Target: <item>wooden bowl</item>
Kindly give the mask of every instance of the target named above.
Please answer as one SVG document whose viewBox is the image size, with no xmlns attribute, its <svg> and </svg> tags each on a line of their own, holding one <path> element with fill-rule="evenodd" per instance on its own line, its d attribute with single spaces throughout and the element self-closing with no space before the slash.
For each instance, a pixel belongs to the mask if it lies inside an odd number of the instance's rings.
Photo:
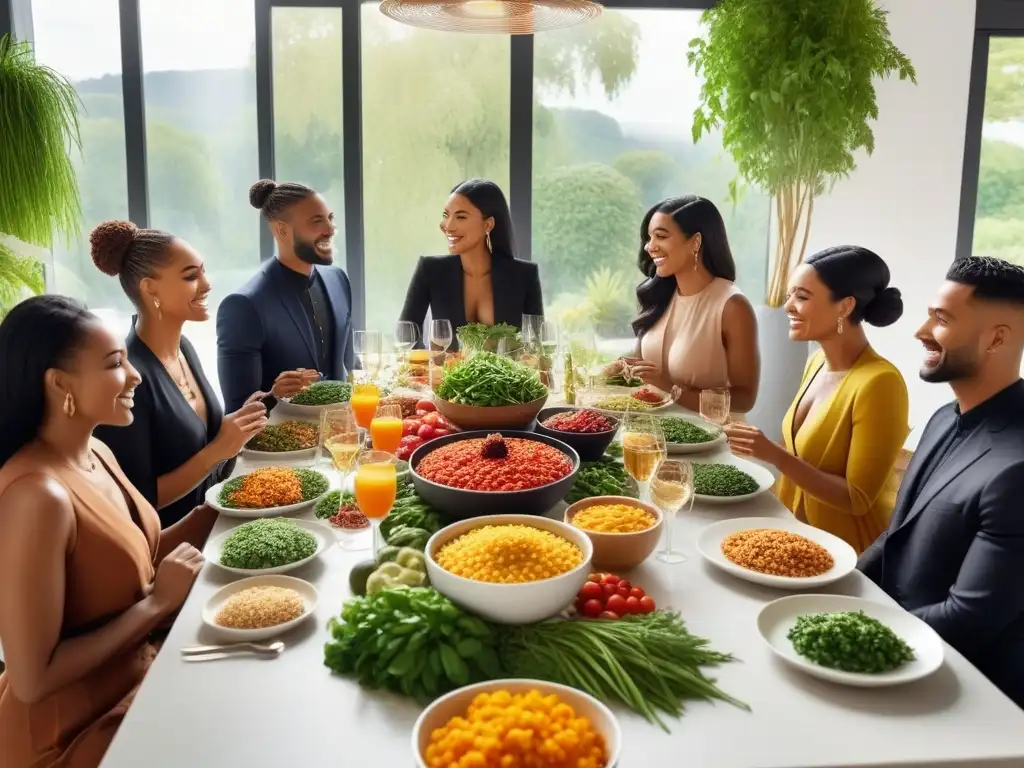
<svg viewBox="0 0 1024 768">
<path fill-rule="evenodd" d="M 616 572 L 627 571 L 637 567 L 655 551 L 660 540 L 663 524 L 663 515 L 657 507 L 629 497 L 611 496 L 600 496 L 581 500 L 568 507 L 564 516 L 564 521 L 573 526 L 573 519 L 578 512 L 593 506 L 612 505 L 620 504 L 643 509 L 655 517 L 655 524 L 649 528 L 642 531 L 629 533 L 604 533 L 578 528 L 582 532 L 590 539 L 593 545 L 592 563 L 596 570 Z"/>
<path fill-rule="evenodd" d="M 469 406 L 450 402 L 440 398 L 435 395 L 434 401 L 438 411 L 449 421 L 468 431 L 476 430 L 503 429 L 519 430 L 529 428 L 547 401 L 547 395 L 529 403 L 516 405 L 489 407 Z"/>
</svg>

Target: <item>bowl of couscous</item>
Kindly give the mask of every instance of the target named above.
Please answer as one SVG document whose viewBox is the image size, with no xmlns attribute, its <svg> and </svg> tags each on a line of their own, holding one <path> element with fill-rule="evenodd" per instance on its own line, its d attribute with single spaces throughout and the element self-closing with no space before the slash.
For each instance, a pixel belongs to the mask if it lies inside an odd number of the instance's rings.
<svg viewBox="0 0 1024 768">
<path fill-rule="evenodd" d="M 513 624 L 529 624 L 555 616 L 570 606 L 591 571 L 592 543 L 584 532 L 556 520 L 528 515 L 493 515 L 456 522 L 435 533 L 427 543 L 425 550 L 428 575 L 434 588 L 471 612 L 496 623 Z"/>
<path fill-rule="evenodd" d="M 211 596 L 203 610 L 202 617 L 204 624 L 225 642 L 256 642 L 287 632 L 311 616 L 318 602 L 318 592 L 309 582 L 285 575 L 267 575 L 247 578 L 226 585 Z"/>
<path fill-rule="evenodd" d="M 638 566 L 654 552 L 658 545 L 663 530 L 663 515 L 657 507 L 629 497 L 613 496 L 601 496 L 581 500 L 567 508 L 564 517 L 565 523 L 582 532 L 588 537 L 593 547 L 593 566 L 599 570 L 616 572 L 629 570 Z"/>
<path fill-rule="evenodd" d="M 616 768 L 620 759 L 622 736 L 620 725 L 609 708 L 589 694 L 567 686 L 531 679 L 507 679 L 485 682 L 460 688 L 435 700 L 420 715 L 413 728 L 411 744 L 418 768 L 449 768 L 454 765 L 499 765 L 502 758 L 511 755 L 532 761 L 515 763 L 543 766 L 584 766 L 588 768 Z M 559 745 L 565 756 L 561 761 L 545 749 L 550 739 Z M 535 738 L 523 738 L 531 731 Z"/>
</svg>

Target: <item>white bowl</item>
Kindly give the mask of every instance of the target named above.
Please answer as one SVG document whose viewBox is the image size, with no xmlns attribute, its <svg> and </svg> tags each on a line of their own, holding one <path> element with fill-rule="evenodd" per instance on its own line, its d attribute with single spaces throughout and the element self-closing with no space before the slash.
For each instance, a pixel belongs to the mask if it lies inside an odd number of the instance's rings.
<svg viewBox="0 0 1024 768">
<path fill-rule="evenodd" d="M 504 690 L 514 694 L 538 690 L 546 695 L 555 694 L 564 702 L 573 707 L 576 715 L 587 718 L 595 730 L 604 737 L 608 768 L 616 768 L 620 758 L 622 746 L 622 733 L 618 721 L 608 707 L 588 694 L 573 688 L 548 682 L 526 679 L 506 679 L 480 683 L 460 688 L 435 700 L 420 714 L 413 727 L 411 744 L 418 768 L 428 768 L 423 756 L 433 731 L 444 726 L 452 717 L 463 716 L 475 697 L 481 693 Z"/>
<path fill-rule="evenodd" d="M 299 512 L 313 507 L 330 491 L 330 487 L 322 494 L 312 499 L 294 504 L 263 508 L 232 508 L 223 506 L 219 502 L 219 495 L 224 485 L 236 478 L 230 478 L 209 488 L 206 493 L 205 500 L 208 505 L 222 514 L 231 517 L 246 519 L 252 519 L 287 515 Z"/>
<path fill-rule="evenodd" d="M 207 545 L 205 553 L 206 559 L 220 568 L 232 573 L 248 576 L 270 575 L 284 573 L 299 568 L 313 560 L 325 551 L 328 546 L 336 540 L 334 532 L 326 526 L 316 522 L 296 519 L 291 522 L 313 535 L 317 542 L 317 548 L 313 554 L 301 560 L 275 567 L 263 569 L 245 569 L 227 566 L 220 562 L 223 547 L 229 537 L 239 530 L 240 526 L 225 532 L 210 541 Z"/>
<path fill-rule="evenodd" d="M 570 525 L 545 517 L 526 515 L 494 515 L 468 519 L 454 523 L 437 532 L 428 540 L 425 550 L 427 570 L 431 585 L 438 591 L 476 615 L 497 623 L 510 624 L 529 624 L 555 616 L 571 605 L 590 572 L 594 546 L 585 532 Z M 488 525 L 524 525 L 551 532 L 578 546 L 584 556 L 580 565 L 561 575 L 538 581 L 515 584 L 504 584 L 476 581 L 452 574 L 437 564 L 433 556 L 444 544 L 470 531 Z"/>
<path fill-rule="evenodd" d="M 828 532 L 800 522 L 791 517 L 783 518 L 748 517 L 723 520 L 705 527 L 698 536 L 697 547 L 703 558 L 712 565 L 742 579 L 763 585 L 785 589 L 803 589 L 823 586 L 834 582 L 846 576 L 856 568 L 857 554 L 848 543 Z M 746 568 L 729 560 L 722 551 L 722 541 L 731 534 L 752 529 L 766 529 L 786 531 L 806 537 L 828 550 L 834 561 L 833 567 L 824 573 L 814 577 L 788 577 L 763 573 Z"/>
<path fill-rule="evenodd" d="M 274 452 L 264 451 L 259 451 L 243 448 L 240 452 L 240 457 L 250 463 L 268 464 L 273 465 L 307 461 L 314 459 L 317 452 L 317 447 L 291 451 Z"/>
<path fill-rule="evenodd" d="M 770 489 L 775 484 L 775 477 L 768 469 L 760 464 L 736 456 L 730 455 L 727 459 L 711 460 L 701 463 L 729 464 L 751 476 L 758 484 L 758 489 L 752 493 L 734 496 L 715 496 L 700 494 L 695 494 L 694 499 L 699 502 L 710 504 L 734 504 L 752 499 Z"/>
<path fill-rule="evenodd" d="M 318 593 L 312 584 L 303 580 L 283 575 L 263 575 L 239 580 L 222 588 L 212 595 L 205 605 L 202 614 L 203 622 L 226 642 L 256 642 L 285 633 L 311 616 L 318 604 Z M 222 627 L 216 624 L 214 619 L 223 604 L 233 595 L 250 588 L 260 586 L 273 586 L 291 589 L 300 594 L 304 602 L 304 611 L 302 615 L 290 621 L 275 626 L 258 629 L 239 629 Z"/>
<path fill-rule="evenodd" d="M 713 452 L 725 443 L 727 438 L 721 427 L 709 423 L 697 415 L 686 412 L 680 413 L 662 414 L 661 419 L 675 418 L 692 423 L 705 430 L 715 434 L 712 440 L 704 443 L 667 443 L 666 446 L 668 455 L 682 455 Z"/>
<path fill-rule="evenodd" d="M 854 597 L 834 595 L 806 594 L 785 597 L 764 605 L 757 618 L 757 628 L 762 638 L 779 658 L 796 668 L 813 676 L 833 682 L 858 687 L 884 687 L 912 682 L 935 672 L 943 664 L 944 646 L 938 634 L 926 623 L 895 605 L 878 603 Z M 916 658 L 892 671 L 878 674 L 852 673 L 820 666 L 798 654 L 787 637 L 798 616 L 817 613 L 850 612 L 861 611 L 885 624 L 912 648 Z"/>
</svg>

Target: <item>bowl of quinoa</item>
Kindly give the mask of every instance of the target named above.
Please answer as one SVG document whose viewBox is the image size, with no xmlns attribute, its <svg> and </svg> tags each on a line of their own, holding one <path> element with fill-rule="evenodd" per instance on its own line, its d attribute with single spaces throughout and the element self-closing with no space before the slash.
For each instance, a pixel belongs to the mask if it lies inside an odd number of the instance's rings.
<svg viewBox="0 0 1024 768">
<path fill-rule="evenodd" d="M 279 575 L 267 575 L 238 580 L 220 589 L 209 599 L 202 613 L 203 622 L 225 642 L 256 642 L 287 632 L 313 614 L 318 601 L 318 593 L 313 585 L 301 579 Z"/>
<path fill-rule="evenodd" d="M 584 532 L 593 544 L 593 566 L 601 571 L 621 572 L 637 567 L 655 551 L 660 540 L 663 528 L 663 515 L 657 507 L 629 497 L 611 496 L 600 496 L 580 500 L 566 509 L 564 519 L 566 523 Z"/>
<path fill-rule="evenodd" d="M 456 522 L 437 532 L 428 540 L 425 551 L 428 576 L 433 587 L 474 614 L 498 623 L 527 624 L 555 616 L 571 605 L 578 591 L 590 573 L 593 548 L 590 540 L 584 532 L 560 521 L 527 515 L 490 515 Z"/>
</svg>

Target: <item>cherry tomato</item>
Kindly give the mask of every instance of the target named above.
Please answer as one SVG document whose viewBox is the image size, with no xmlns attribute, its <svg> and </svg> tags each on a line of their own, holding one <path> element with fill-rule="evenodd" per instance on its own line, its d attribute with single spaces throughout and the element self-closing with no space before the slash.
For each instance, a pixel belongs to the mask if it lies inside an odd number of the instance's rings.
<svg viewBox="0 0 1024 768">
<path fill-rule="evenodd" d="M 631 587 L 631 583 L 625 579 L 620 579 L 616 585 L 620 588 L 624 588 L 628 591 Z"/>
<path fill-rule="evenodd" d="M 618 594 L 616 594 L 611 596 L 606 600 L 605 609 L 621 616 L 627 613 L 627 599 Z"/>
<path fill-rule="evenodd" d="M 640 607 L 643 613 L 646 614 L 653 612 L 655 609 L 655 603 L 653 599 L 649 596 L 645 596 L 639 600 Z"/>
<path fill-rule="evenodd" d="M 626 587 L 622 587 L 621 585 L 617 585 L 617 594 L 627 599 L 630 595 L 630 589 Z"/>
<path fill-rule="evenodd" d="M 590 618 L 595 618 L 599 616 L 605 608 L 600 601 L 595 599 L 591 599 L 584 602 L 581 613 Z"/>
<path fill-rule="evenodd" d="M 427 424 L 433 427 L 438 427 L 439 425 L 440 415 L 435 412 L 428 412 L 423 416 L 422 421 L 423 424 Z"/>
<path fill-rule="evenodd" d="M 615 584 L 602 584 L 602 588 L 603 594 L 607 597 L 617 595 L 617 589 Z"/>
<path fill-rule="evenodd" d="M 603 574 L 601 580 L 603 584 L 612 584 L 617 585 L 619 581 L 618 577 L 612 574 Z"/>
<path fill-rule="evenodd" d="M 580 597 L 585 600 L 594 599 L 601 599 L 603 596 L 602 586 L 594 582 L 589 581 L 583 585 L 579 593 Z"/>
<path fill-rule="evenodd" d="M 401 447 L 400 445 L 395 455 L 397 459 L 401 461 L 407 461 L 411 456 L 413 450 L 410 446 L 406 445 Z"/>
<path fill-rule="evenodd" d="M 614 612 L 605 610 L 599 614 L 598 618 L 608 620 L 619 620 L 620 616 Z"/>
<path fill-rule="evenodd" d="M 424 399 L 417 402 L 416 405 L 416 411 L 432 412 L 436 412 L 436 407 L 433 401 Z"/>
<path fill-rule="evenodd" d="M 588 577 L 588 582 L 596 583 L 601 584 L 601 574 L 597 573 L 591 573 Z"/>
<path fill-rule="evenodd" d="M 422 424 L 419 428 L 417 432 L 418 437 L 422 438 L 423 440 L 428 441 L 435 437 L 435 428 L 428 424 Z"/>
<path fill-rule="evenodd" d="M 638 614 L 643 612 L 639 599 L 631 596 L 626 599 L 626 612 L 630 614 Z"/>
<path fill-rule="evenodd" d="M 417 419 L 408 418 L 403 420 L 403 435 L 408 436 L 415 435 L 418 431 L 423 422 Z"/>
<path fill-rule="evenodd" d="M 644 597 L 646 594 L 642 588 L 633 586 L 630 591 L 630 597 L 636 597 L 638 600 Z"/>
<path fill-rule="evenodd" d="M 434 438 L 441 437 L 452 433 L 448 428 L 441 427 L 439 426 L 434 428 Z"/>
</svg>

